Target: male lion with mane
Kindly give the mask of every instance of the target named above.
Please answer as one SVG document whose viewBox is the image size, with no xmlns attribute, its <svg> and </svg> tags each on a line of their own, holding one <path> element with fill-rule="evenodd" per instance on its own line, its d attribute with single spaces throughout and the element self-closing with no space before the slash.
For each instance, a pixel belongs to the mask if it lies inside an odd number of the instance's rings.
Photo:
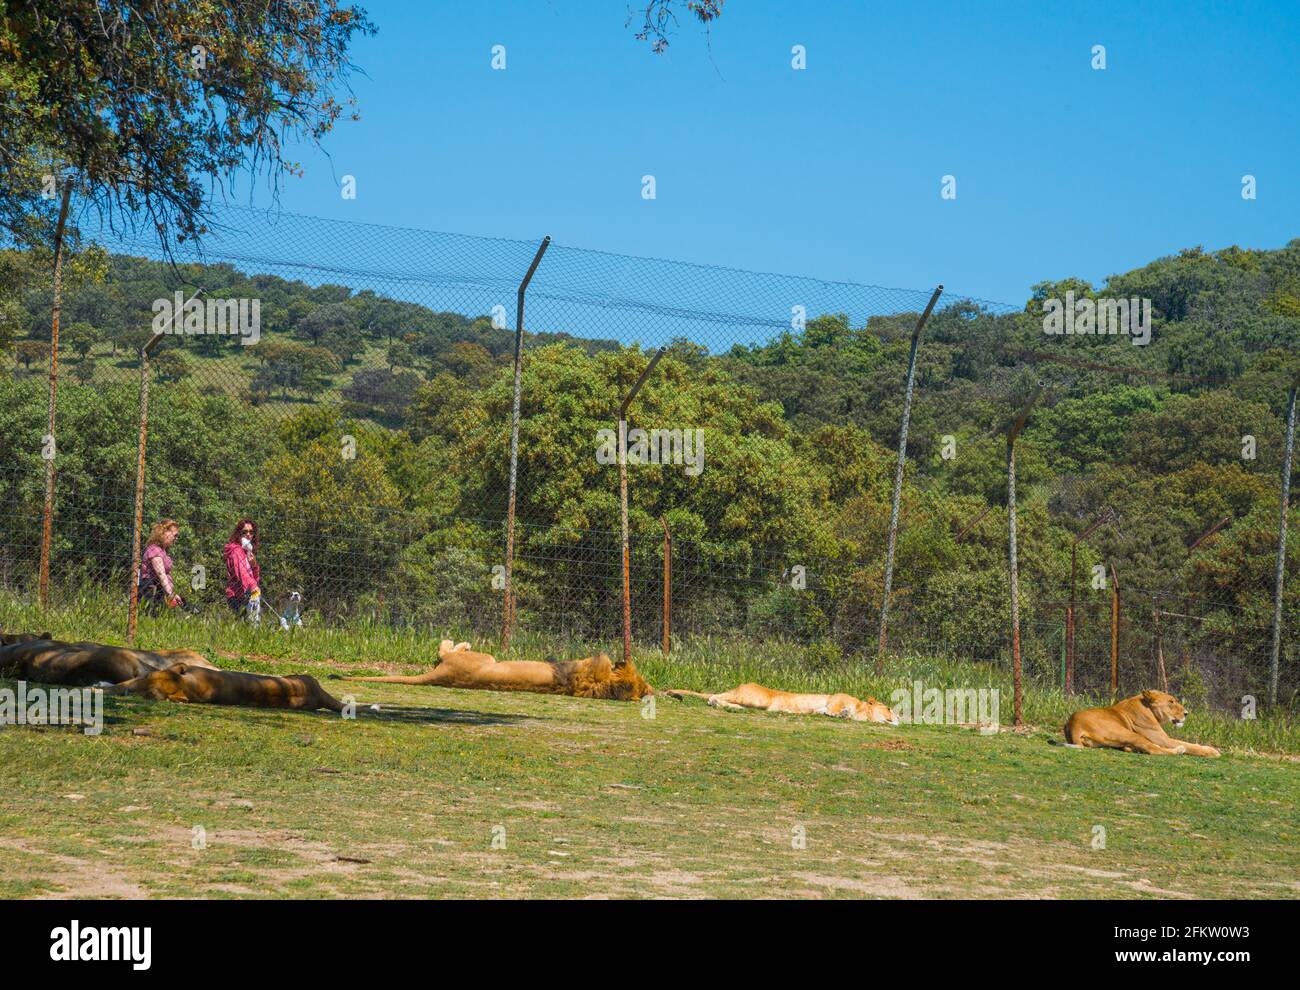
<svg viewBox="0 0 1300 990">
<path fill-rule="evenodd" d="M 1219 757 L 1221 753 L 1213 747 L 1173 739 L 1163 730 L 1162 723 L 1170 723 L 1181 728 L 1186 718 L 1186 708 L 1173 696 L 1162 691 L 1148 690 L 1109 707 L 1085 709 L 1071 714 L 1064 727 L 1065 744 L 1074 748 L 1111 748 L 1147 754 Z"/>
<path fill-rule="evenodd" d="M 453 688 L 562 694 L 576 697 L 633 701 L 654 693 L 653 689 L 639 674 L 632 663 L 614 665 L 605 653 L 576 660 L 555 662 L 518 660 L 498 661 L 491 655 L 470 650 L 468 643 L 453 644 L 451 640 L 442 640 L 439 650 L 439 663 L 426 673 L 415 676 L 351 677 L 345 679 L 365 682 L 439 686 Z"/>
</svg>

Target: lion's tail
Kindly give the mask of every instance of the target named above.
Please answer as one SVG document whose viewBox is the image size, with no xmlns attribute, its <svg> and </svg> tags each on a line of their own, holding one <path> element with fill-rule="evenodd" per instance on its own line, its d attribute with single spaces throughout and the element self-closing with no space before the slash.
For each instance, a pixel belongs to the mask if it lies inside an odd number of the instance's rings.
<svg viewBox="0 0 1300 990">
<path fill-rule="evenodd" d="M 709 694 L 682 689 L 673 689 L 662 692 L 668 696 L 679 700 L 685 696 L 690 696 L 702 698 L 706 700 L 713 696 Z"/>
<path fill-rule="evenodd" d="M 1070 722 L 1069 721 L 1063 726 L 1063 730 L 1064 741 L 1053 738 L 1048 739 L 1049 744 L 1057 746 L 1062 746 L 1072 748 L 1083 748 L 1080 744 L 1075 741 L 1071 731 Z"/>
</svg>

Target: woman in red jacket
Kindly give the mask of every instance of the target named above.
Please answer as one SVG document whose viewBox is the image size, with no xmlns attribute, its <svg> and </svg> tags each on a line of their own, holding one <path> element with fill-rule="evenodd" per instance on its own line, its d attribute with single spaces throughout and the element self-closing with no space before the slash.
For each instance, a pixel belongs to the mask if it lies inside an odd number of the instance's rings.
<svg viewBox="0 0 1300 990">
<path fill-rule="evenodd" d="M 261 597 L 260 586 L 260 567 L 256 559 L 256 552 L 260 545 L 257 526 L 251 519 L 241 519 L 235 528 L 230 539 L 223 549 L 228 576 L 228 583 L 225 590 L 228 604 L 237 615 L 247 612 L 250 621 L 257 622 L 260 618 Z"/>
</svg>

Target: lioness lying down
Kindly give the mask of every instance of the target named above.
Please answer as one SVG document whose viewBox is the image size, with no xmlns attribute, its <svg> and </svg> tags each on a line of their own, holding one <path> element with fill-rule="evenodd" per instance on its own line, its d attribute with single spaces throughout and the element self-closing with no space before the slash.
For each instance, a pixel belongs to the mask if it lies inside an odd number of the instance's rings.
<svg viewBox="0 0 1300 990">
<path fill-rule="evenodd" d="M 0 646 L 5 646 L 39 640 L 44 640 L 53 641 L 53 637 L 51 633 L 47 632 L 39 634 L 21 633 L 8 633 L 0 632 Z"/>
<path fill-rule="evenodd" d="M 322 708 L 341 713 L 343 705 L 322 688 L 315 678 L 307 675 L 279 676 L 262 675 L 200 667 L 181 662 L 122 683 L 103 687 L 106 693 L 120 694 L 133 693 L 150 699 L 195 703 L 309 710 Z"/>
<path fill-rule="evenodd" d="M 1176 727 L 1181 727 L 1186 717 L 1186 709 L 1172 695 L 1159 691 L 1149 690 L 1108 707 L 1082 710 L 1071 715 L 1064 726 L 1065 745 L 1075 748 L 1112 748 L 1146 754 L 1179 755 L 1183 754 L 1212 757 L 1221 756 L 1220 752 L 1212 747 L 1173 739 L 1165 733 L 1161 723 L 1171 722 Z"/>
<path fill-rule="evenodd" d="M 26 681 L 74 686 L 88 686 L 103 682 L 118 683 L 139 677 L 147 672 L 160 670 L 182 661 L 197 667 L 213 668 L 212 664 L 191 649 L 147 651 L 87 642 L 69 643 L 44 639 L 31 639 L 0 647 L 0 675 Z"/>
<path fill-rule="evenodd" d="M 676 689 L 665 692 L 671 697 L 693 696 L 707 699 L 709 705 L 734 710 L 749 708 L 793 714 L 818 714 L 860 721 L 869 721 L 897 726 L 901 723 L 898 717 L 887 705 L 869 696 L 865 701 L 846 694 L 799 694 L 771 689 L 755 683 L 746 683 L 724 693 L 708 695 L 698 692 Z"/>
<path fill-rule="evenodd" d="M 440 686 L 454 688 L 562 694 L 593 699 L 636 700 L 655 692 L 631 663 L 614 665 L 605 653 L 572 661 L 498 661 L 491 655 L 470 650 L 468 643 L 453 644 L 451 640 L 442 640 L 439 650 L 439 663 L 426 673 L 415 676 L 351 677 L 346 679 L 366 682 Z"/>
</svg>

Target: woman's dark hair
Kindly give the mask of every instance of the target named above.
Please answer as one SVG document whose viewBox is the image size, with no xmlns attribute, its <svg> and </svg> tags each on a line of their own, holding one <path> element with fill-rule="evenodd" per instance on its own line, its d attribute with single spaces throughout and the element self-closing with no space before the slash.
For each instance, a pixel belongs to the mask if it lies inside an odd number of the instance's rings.
<svg viewBox="0 0 1300 990">
<path fill-rule="evenodd" d="M 243 535 L 243 531 L 246 526 L 251 527 L 253 531 L 252 536 L 252 540 L 254 551 L 258 550 L 260 546 L 259 533 L 257 525 L 252 519 L 244 518 L 237 523 L 232 533 L 231 542 L 235 543 L 239 543 Z"/>
</svg>

